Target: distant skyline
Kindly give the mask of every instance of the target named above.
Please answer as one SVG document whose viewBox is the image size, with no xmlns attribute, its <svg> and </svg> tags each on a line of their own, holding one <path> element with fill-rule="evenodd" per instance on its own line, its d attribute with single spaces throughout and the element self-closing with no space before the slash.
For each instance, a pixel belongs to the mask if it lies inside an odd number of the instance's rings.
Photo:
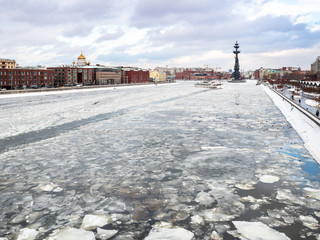
<svg viewBox="0 0 320 240">
<path fill-rule="evenodd" d="M 1 22 L 0 35 L 0 58 L 6 58 L 15 59 L 20 66 L 33 66 L 37 65 L 54 66 L 65 64 L 70 64 L 75 61 L 82 51 L 86 58 L 93 64 L 97 63 L 110 66 L 127 65 L 145 68 L 164 67 L 202 67 L 219 68 L 225 71 L 233 68 L 234 63 L 233 44 L 238 41 L 241 52 L 239 56 L 240 69 L 245 71 L 257 69 L 261 67 L 279 68 L 284 66 L 300 67 L 309 71 L 311 63 L 320 55 L 320 5 L 318 0 L 182 0 L 93 0 L 89 1 L 79 0 L 0 0 L 0 18 Z"/>
</svg>

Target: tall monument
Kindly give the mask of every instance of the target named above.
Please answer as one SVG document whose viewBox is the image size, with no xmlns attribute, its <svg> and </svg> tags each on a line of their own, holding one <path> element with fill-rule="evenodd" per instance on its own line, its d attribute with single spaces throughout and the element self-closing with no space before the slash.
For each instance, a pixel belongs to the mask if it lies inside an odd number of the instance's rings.
<svg viewBox="0 0 320 240">
<path fill-rule="evenodd" d="M 238 54 L 240 53 L 240 50 L 238 50 L 240 46 L 239 45 L 236 40 L 235 46 L 234 44 L 235 51 L 232 52 L 235 54 L 235 59 L 234 72 L 232 73 L 232 77 L 235 79 L 231 81 L 233 82 L 245 82 L 245 80 L 241 80 L 240 78 L 240 74 L 239 69 L 240 69 L 239 62 Z"/>
</svg>

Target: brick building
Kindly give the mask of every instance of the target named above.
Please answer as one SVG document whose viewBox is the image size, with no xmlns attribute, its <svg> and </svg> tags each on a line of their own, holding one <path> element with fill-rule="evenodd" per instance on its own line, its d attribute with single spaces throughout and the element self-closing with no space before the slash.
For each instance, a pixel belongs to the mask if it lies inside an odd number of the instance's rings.
<svg viewBox="0 0 320 240">
<path fill-rule="evenodd" d="M 202 69 L 196 70 L 191 70 L 187 69 L 182 72 L 177 72 L 175 75 L 175 79 L 178 80 L 206 80 L 219 79 L 219 75 L 213 70 L 206 70 Z"/>
<path fill-rule="evenodd" d="M 71 86 L 77 84 L 81 84 L 88 85 L 95 84 L 94 68 L 90 67 L 86 67 L 68 66 L 63 66 L 61 67 L 50 67 L 47 69 L 53 70 L 54 74 L 55 86 Z"/>
<path fill-rule="evenodd" d="M 127 79 L 127 83 L 148 83 L 149 81 L 149 71 L 145 70 L 124 70 L 124 75 L 123 79 Z M 125 83 L 124 81 L 123 83 Z"/>
<path fill-rule="evenodd" d="M 52 86 L 54 85 L 54 71 L 47 69 L 0 69 L 0 88 L 12 89 L 37 87 Z"/>
</svg>

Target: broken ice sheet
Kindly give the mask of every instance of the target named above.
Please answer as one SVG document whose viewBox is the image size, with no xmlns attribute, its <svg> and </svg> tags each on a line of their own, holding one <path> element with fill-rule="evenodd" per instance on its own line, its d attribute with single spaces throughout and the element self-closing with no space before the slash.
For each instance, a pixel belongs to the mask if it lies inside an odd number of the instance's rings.
<svg viewBox="0 0 320 240">
<path fill-rule="evenodd" d="M 34 240 L 38 234 L 38 231 L 34 229 L 26 228 L 25 228 L 21 230 L 20 231 L 18 235 L 17 240 Z"/>
<path fill-rule="evenodd" d="M 98 215 L 88 214 L 84 216 L 82 223 L 81 228 L 87 230 L 92 230 L 98 227 L 101 227 L 108 224 L 112 222 L 112 218 L 107 214 L 105 214 L 107 213 Z"/>
<path fill-rule="evenodd" d="M 187 230 L 180 227 L 174 227 L 170 224 L 169 223 L 161 222 L 161 223 L 154 225 L 145 240 L 165 240 L 163 239 L 170 240 L 190 240 L 194 237 L 193 233 Z"/>
<path fill-rule="evenodd" d="M 295 191 L 307 186 L 315 190 L 319 189 L 319 182 L 307 183 L 298 159 L 279 153 L 279 147 L 299 144 L 304 149 L 302 141 L 270 99 L 260 88 L 250 82 L 237 86 L 226 83 L 225 88 L 218 92 L 195 89 L 192 82 L 183 82 L 175 84 L 153 87 L 121 88 L 114 91 L 106 90 L 45 95 L 34 97 L 2 98 L 0 106 L 0 133 L 4 140 L 13 144 L 23 143 L 0 153 L 1 193 L 0 236 L 7 236 L 18 233 L 29 220 L 29 227 L 48 235 L 55 229 L 66 227 L 79 228 L 86 214 L 99 215 L 96 211 L 101 209 L 111 216 L 113 230 L 121 232 L 121 236 L 135 236 L 144 237 L 149 234 L 150 222 L 163 221 L 174 222 L 178 227 L 192 231 L 198 239 L 208 239 L 215 229 L 221 237 L 230 228 L 232 217 L 243 217 L 250 209 L 271 219 L 262 221 L 270 226 L 275 222 L 282 221 L 273 214 L 267 215 L 266 207 L 280 206 L 286 210 L 283 220 L 286 225 L 300 221 L 296 213 L 306 216 L 320 208 L 316 191 Z M 258 181 L 262 175 L 278 176 L 281 181 L 267 184 Z M 299 230 L 315 237 L 318 230 L 313 230 L 302 224 Z M 262 195 L 267 191 L 258 184 L 275 186 L 269 195 Z M 3 119 L 6 114 L 13 117 L 10 122 Z M 40 137 L 39 141 L 29 136 Z"/>
<path fill-rule="evenodd" d="M 277 231 L 260 222 L 256 222 L 236 221 L 231 222 L 234 224 L 238 231 L 244 239 L 251 239 L 268 240 L 272 239 L 273 240 L 291 240 L 285 234 Z"/>
<path fill-rule="evenodd" d="M 259 180 L 264 183 L 274 183 L 278 181 L 279 181 L 279 177 L 270 175 L 263 175 L 259 177 Z"/>
</svg>

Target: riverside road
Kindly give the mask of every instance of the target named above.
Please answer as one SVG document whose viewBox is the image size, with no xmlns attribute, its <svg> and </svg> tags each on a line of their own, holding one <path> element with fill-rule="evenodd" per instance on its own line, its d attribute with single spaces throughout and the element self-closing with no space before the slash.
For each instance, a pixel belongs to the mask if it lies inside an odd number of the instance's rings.
<svg viewBox="0 0 320 240">
<path fill-rule="evenodd" d="M 223 89 L 207 89 L 194 87 L 194 82 L 179 82 L 166 84 L 78 90 L 60 92 L 7 95 L 0 96 L 0 237 L 11 240 L 28 233 L 31 239 L 60 239 L 65 235 L 72 239 L 81 233 L 84 239 L 107 239 L 107 233 L 114 239 L 170 239 L 220 239 L 236 239 L 243 237 L 250 239 L 258 229 L 275 239 L 319 239 L 320 201 L 319 166 L 305 148 L 302 140 L 262 88 L 251 81 L 244 83 L 223 83 Z M 90 217 L 100 221 L 90 221 L 90 228 L 86 221 Z"/>
</svg>

